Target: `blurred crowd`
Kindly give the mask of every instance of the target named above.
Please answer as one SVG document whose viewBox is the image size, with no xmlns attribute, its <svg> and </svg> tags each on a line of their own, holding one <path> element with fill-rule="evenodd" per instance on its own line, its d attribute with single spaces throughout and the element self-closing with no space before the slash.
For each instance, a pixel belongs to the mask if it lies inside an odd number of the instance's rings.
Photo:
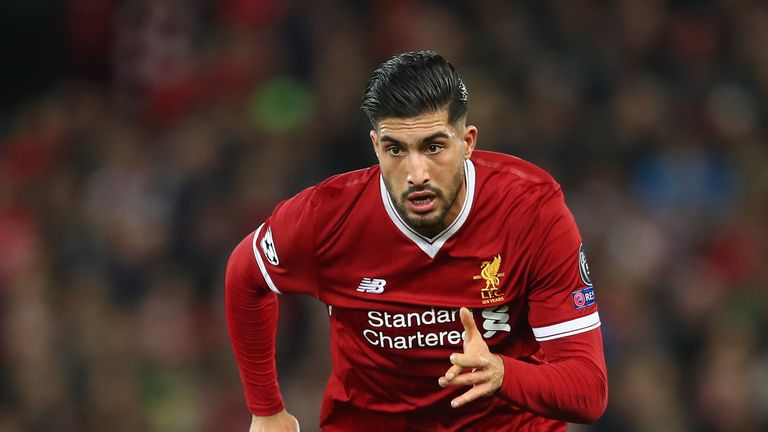
<svg viewBox="0 0 768 432">
<path fill-rule="evenodd" d="M 371 70 L 395 52 L 429 48 L 439 51 L 460 69 L 470 93 L 469 122 L 479 127 L 479 148 L 516 154 L 548 169 L 562 185 L 584 236 L 599 303 L 609 371 L 610 399 L 607 413 L 595 426 L 571 426 L 571 431 L 768 431 L 768 3 L 756 0 L 567 0 L 493 1 L 325 0 L 312 2 L 269 0 L 4 0 L 0 6 L 0 248 L 0 431 L 246 431 L 249 420 L 226 330 L 223 309 L 223 271 L 231 248 L 262 221 L 280 200 L 332 174 L 375 164 L 367 134 L 369 127 L 357 104 Z M 279 374 L 289 409 L 300 418 L 303 431 L 314 431 L 329 365 L 324 307 L 311 298 L 281 297 Z"/>
</svg>

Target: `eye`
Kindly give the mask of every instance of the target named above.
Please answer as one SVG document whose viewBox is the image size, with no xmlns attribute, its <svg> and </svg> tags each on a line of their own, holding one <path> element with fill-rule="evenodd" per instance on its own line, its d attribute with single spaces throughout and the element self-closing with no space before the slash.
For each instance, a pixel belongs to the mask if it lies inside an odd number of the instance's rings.
<svg viewBox="0 0 768 432">
<path fill-rule="evenodd" d="M 388 153 L 393 156 L 399 156 L 403 154 L 403 150 L 400 147 L 396 146 L 390 146 L 386 148 L 387 153 Z"/>
<path fill-rule="evenodd" d="M 440 152 L 444 147 L 442 146 L 444 145 L 432 143 L 434 144 L 429 144 L 426 148 L 426 153 L 429 154 L 436 154 Z"/>
</svg>

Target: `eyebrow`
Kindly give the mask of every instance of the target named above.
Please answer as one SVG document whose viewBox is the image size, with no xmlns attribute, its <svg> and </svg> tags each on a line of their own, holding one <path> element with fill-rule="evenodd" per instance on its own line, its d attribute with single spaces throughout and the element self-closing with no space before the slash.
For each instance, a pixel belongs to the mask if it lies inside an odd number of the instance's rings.
<svg viewBox="0 0 768 432">
<path fill-rule="evenodd" d="M 449 139 L 450 135 L 443 131 L 438 131 L 421 139 L 420 143 L 425 143 L 430 142 L 438 138 L 442 138 Z M 381 138 L 381 142 L 385 142 L 402 145 L 402 142 L 388 135 L 383 135 Z"/>
</svg>

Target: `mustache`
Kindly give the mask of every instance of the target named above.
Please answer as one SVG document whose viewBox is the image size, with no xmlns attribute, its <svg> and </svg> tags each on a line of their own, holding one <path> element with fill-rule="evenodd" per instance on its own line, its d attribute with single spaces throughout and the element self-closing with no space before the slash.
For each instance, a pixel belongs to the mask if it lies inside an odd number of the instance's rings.
<svg viewBox="0 0 768 432">
<path fill-rule="evenodd" d="M 417 192 L 428 191 L 434 194 L 437 198 L 444 199 L 444 195 L 442 191 L 437 188 L 427 184 L 428 185 L 423 185 L 411 186 L 405 191 L 401 195 L 402 200 L 406 201 L 408 196 L 412 193 Z"/>
</svg>

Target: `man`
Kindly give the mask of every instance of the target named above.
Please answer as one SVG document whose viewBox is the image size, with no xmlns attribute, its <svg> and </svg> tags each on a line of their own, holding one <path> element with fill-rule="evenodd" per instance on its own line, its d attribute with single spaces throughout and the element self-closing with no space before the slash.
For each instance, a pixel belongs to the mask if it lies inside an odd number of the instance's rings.
<svg viewBox="0 0 768 432">
<path fill-rule="evenodd" d="M 251 431 L 298 431 L 296 419 L 285 411 L 277 382 L 274 357 L 277 310 L 276 293 L 304 293 L 326 302 L 330 320 L 333 369 L 324 395 L 320 425 L 324 431 L 519 431 L 563 431 L 567 422 L 593 422 L 603 414 L 607 400 L 607 382 L 597 306 L 579 233 L 558 185 L 546 172 L 515 157 L 475 150 L 478 130 L 466 123 L 468 95 L 463 81 L 452 66 L 434 51 L 400 54 L 383 63 L 372 75 L 361 105 L 374 126 L 370 136 L 379 165 L 332 177 L 279 204 L 269 218 L 235 248 L 226 271 L 226 302 L 228 323 L 252 419 Z"/>
</svg>

